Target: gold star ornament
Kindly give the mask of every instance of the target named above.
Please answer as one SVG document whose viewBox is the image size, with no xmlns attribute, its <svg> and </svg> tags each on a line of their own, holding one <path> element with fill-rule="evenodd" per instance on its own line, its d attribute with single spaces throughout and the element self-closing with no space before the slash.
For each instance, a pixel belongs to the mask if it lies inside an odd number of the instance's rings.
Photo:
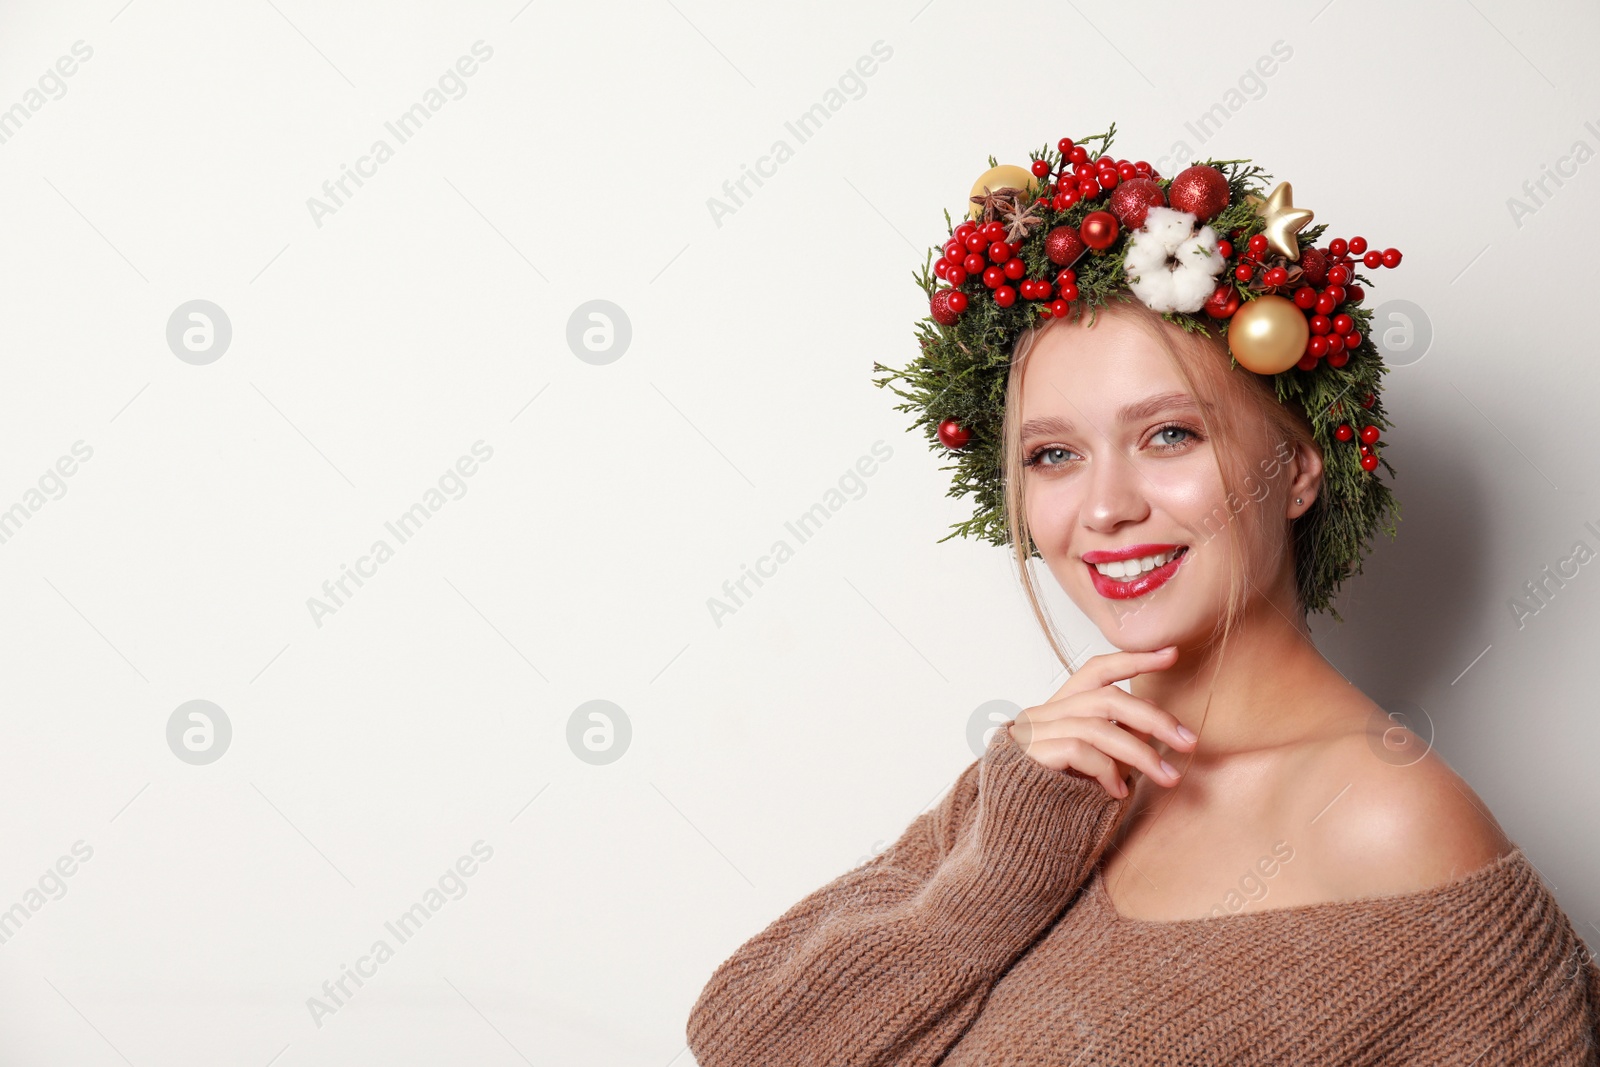
<svg viewBox="0 0 1600 1067">
<path fill-rule="evenodd" d="M 1264 220 L 1266 237 L 1270 248 L 1292 261 L 1298 261 L 1300 250 L 1296 234 L 1312 220 L 1313 212 L 1309 209 L 1295 207 L 1292 202 L 1292 187 L 1288 181 L 1278 182 L 1264 201 L 1253 193 L 1244 198 Z"/>
</svg>

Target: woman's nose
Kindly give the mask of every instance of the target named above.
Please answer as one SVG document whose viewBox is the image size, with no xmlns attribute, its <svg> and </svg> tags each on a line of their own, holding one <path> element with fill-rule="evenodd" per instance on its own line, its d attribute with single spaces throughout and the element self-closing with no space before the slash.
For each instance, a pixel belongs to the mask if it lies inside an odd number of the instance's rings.
<svg viewBox="0 0 1600 1067">
<path fill-rule="evenodd" d="M 1082 521 L 1087 528 L 1103 533 L 1112 533 L 1124 523 L 1139 521 L 1149 514 L 1145 480 L 1131 459 L 1118 453 L 1103 451 L 1088 464 L 1087 495 L 1082 510 Z"/>
</svg>

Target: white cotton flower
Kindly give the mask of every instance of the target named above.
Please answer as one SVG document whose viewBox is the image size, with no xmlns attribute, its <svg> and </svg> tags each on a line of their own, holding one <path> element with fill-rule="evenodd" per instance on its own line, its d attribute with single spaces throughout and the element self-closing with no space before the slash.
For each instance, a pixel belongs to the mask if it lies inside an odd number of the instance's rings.
<svg viewBox="0 0 1600 1067">
<path fill-rule="evenodd" d="M 1216 287 L 1216 278 L 1227 264 L 1218 249 L 1218 235 L 1208 224 L 1195 231 L 1196 215 L 1160 205 L 1148 208 L 1145 224 L 1131 235 L 1124 255 L 1124 268 L 1131 291 L 1147 306 L 1159 312 L 1198 312 Z"/>
</svg>

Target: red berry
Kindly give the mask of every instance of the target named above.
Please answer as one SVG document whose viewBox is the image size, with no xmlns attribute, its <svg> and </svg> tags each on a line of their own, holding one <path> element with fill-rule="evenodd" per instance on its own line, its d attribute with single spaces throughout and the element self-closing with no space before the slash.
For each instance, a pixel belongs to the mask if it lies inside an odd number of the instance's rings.
<svg viewBox="0 0 1600 1067">
<path fill-rule="evenodd" d="M 1079 297 L 1079 292 L 1075 284 L 1071 283 L 1067 283 L 1060 287 L 1060 299 L 1054 303 L 1063 303 L 1072 301 L 1076 301 Z"/>
<path fill-rule="evenodd" d="M 946 419 L 939 424 L 937 434 L 941 442 L 949 449 L 958 450 L 968 443 L 971 437 L 970 432 L 953 419 Z"/>
<path fill-rule="evenodd" d="M 1050 284 L 1042 279 L 1036 282 L 1034 289 L 1036 299 L 1044 301 L 1048 301 L 1052 299 L 1053 295 L 1052 288 Z"/>
<path fill-rule="evenodd" d="M 1321 314 L 1310 316 L 1309 323 L 1309 327 L 1312 334 L 1317 335 L 1325 335 L 1329 333 L 1331 328 L 1331 323 L 1328 317 Z"/>
<path fill-rule="evenodd" d="M 1295 305 L 1303 310 L 1308 310 L 1315 306 L 1317 299 L 1317 292 L 1309 286 L 1303 286 L 1296 290 L 1293 298 Z"/>
<path fill-rule="evenodd" d="M 976 274 L 981 273 L 985 266 L 985 260 L 979 253 L 969 253 L 962 262 L 963 269 L 969 274 Z"/>
<path fill-rule="evenodd" d="M 1050 172 L 1050 165 L 1043 159 L 1033 161 L 1030 170 L 1035 177 L 1042 178 L 1046 177 Z"/>
<path fill-rule="evenodd" d="M 1264 279 L 1265 284 L 1271 287 L 1283 286 L 1287 281 L 1287 269 L 1280 267 L 1274 267 L 1266 272 Z"/>
<path fill-rule="evenodd" d="M 1099 182 L 1094 178 L 1085 178 L 1080 180 L 1078 187 L 1081 197 L 1085 199 L 1093 199 L 1099 195 L 1103 191 Z"/>
<path fill-rule="evenodd" d="M 1340 335 L 1348 335 L 1354 327 L 1354 321 L 1349 315 L 1343 314 L 1339 314 L 1334 317 L 1331 324 L 1333 333 Z"/>
<path fill-rule="evenodd" d="M 959 262 L 964 256 L 966 252 L 963 242 L 958 239 L 953 237 L 943 245 L 943 253 L 945 257 L 953 262 Z"/>
<path fill-rule="evenodd" d="M 1024 260 L 1014 257 L 1005 262 L 1002 268 L 1007 278 L 1014 281 L 1023 277 L 1026 271 Z"/>
<path fill-rule="evenodd" d="M 1318 361 L 1316 356 L 1308 354 L 1304 356 L 1297 362 L 1296 366 L 1303 371 L 1310 371 L 1316 368 Z"/>
<path fill-rule="evenodd" d="M 1361 456 L 1360 463 L 1363 469 L 1369 472 L 1375 470 L 1378 464 L 1377 456 L 1373 455 Z"/>
<path fill-rule="evenodd" d="M 1247 246 L 1249 250 L 1253 255 L 1258 256 L 1262 255 L 1268 248 L 1268 239 L 1262 234 L 1257 234 L 1250 237 Z"/>
<path fill-rule="evenodd" d="M 1076 282 L 1076 272 L 1068 267 L 1060 271 L 1056 278 L 1056 284 L 1064 286 Z"/>
<path fill-rule="evenodd" d="M 1381 435 L 1378 427 L 1374 425 L 1366 425 L 1360 431 L 1360 438 L 1363 443 L 1370 445 L 1377 441 Z"/>
<path fill-rule="evenodd" d="M 977 228 L 977 224 L 969 219 L 957 225 L 953 233 L 954 240 L 963 241 L 968 234 L 976 232 Z"/>
<path fill-rule="evenodd" d="M 1061 138 L 1058 142 L 1058 151 L 1064 156 L 1068 155 L 1071 151 L 1074 145 L 1073 139 L 1068 138 Z"/>
<path fill-rule="evenodd" d="M 963 267 L 955 266 L 948 269 L 945 279 L 951 286 L 959 288 L 967 279 L 968 273 Z"/>
<path fill-rule="evenodd" d="M 1138 175 L 1148 177 L 1152 175 L 1152 169 L 1149 163 L 1141 160 L 1142 161 L 1135 161 L 1134 166 L 1135 170 Z"/>
<path fill-rule="evenodd" d="M 1368 392 L 1362 399 L 1360 403 L 1363 408 L 1371 408 L 1375 402 L 1376 397 L 1374 393 Z"/>
<path fill-rule="evenodd" d="M 1023 279 L 1019 287 L 1020 295 L 1026 300 L 1030 300 L 1034 299 L 1034 290 L 1035 282 L 1031 279 Z"/>
<path fill-rule="evenodd" d="M 1361 344 L 1363 335 L 1358 331 L 1353 330 L 1345 336 L 1345 345 L 1347 349 L 1355 349 Z"/>
<path fill-rule="evenodd" d="M 1372 250 L 1367 252 L 1362 258 L 1363 264 L 1370 269 L 1375 269 L 1381 266 L 1383 262 L 1383 258 L 1382 253 L 1376 250 Z"/>
<path fill-rule="evenodd" d="M 1350 249 L 1347 241 L 1341 238 L 1336 238 L 1329 242 L 1328 251 L 1336 259 L 1345 255 Z"/>
<path fill-rule="evenodd" d="M 1314 307 L 1317 312 L 1322 315 L 1331 315 L 1337 306 L 1336 301 L 1326 291 L 1318 297 Z"/>
<path fill-rule="evenodd" d="M 1350 358 L 1349 354 L 1344 349 L 1340 348 L 1328 355 L 1328 362 L 1330 366 L 1336 367 L 1341 367 L 1348 363 Z"/>
<path fill-rule="evenodd" d="M 1307 345 L 1307 351 L 1314 356 L 1320 358 L 1328 354 L 1329 348 L 1328 339 L 1324 336 L 1314 335 L 1309 338 Z"/>
<path fill-rule="evenodd" d="M 993 289 L 1003 284 L 1005 279 L 1003 271 L 997 266 L 990 266 L 982 273 L 982 281 L 988 288 Z"/>
<path fill-rule="evenodd" d="M 1250 282 L 1254 272 L 1252 267 L 1246 264 L 1239 264 L 1235 269 L 1235 277 L 1242 282 Z"/>
<path fill-rule="evenodd" d="M 1341 423 L 1335 430 L 1334 435 L 1338 441 L 1348 442 L 1355 436 L 1355 432 L 1349 424 L 1345 423 Z"/>
<path fill-rule="evenodd" d="M 1397 249 L 1393 248 L 1385 249 L 1382 255 L 1382 263 L 1384 267 L 1391 268 L 1397 267 L 1401 261 L 1401 252 Z"/>
<path fill-rule="evenodd" d="M 949 309 L 959 314 L 964 312 L 967 308 L 969 303 L 968 298 L 965 293 L 954 290 L 949 290 L 949 295 L 946 299 L 946 303 Z"/>
<path fill-rule="evenodd" d="M 1009 307 L 1013 305 L 1018 295 L 1015 289 L 1008 285 L 1000 285 L 994 291 L 993 296 L 996 304 L 1002 307 Z"/>
<path fill-rule="evenodd" d="M 1358 304 L 1362 302 L 1364 298 L 1364 289 L 1358 285 L 1352 284 L 1346 287 L 1347 296 L 1345 302 L 1351 304 Z"/>
<path fill-rule="evenodd" d="M 1007 229 L 1000 221 L 992 220 L 983 225 L 978 232 L 984 238 L 986 243 L 993 243 L 1002 239 Z"/>
<path fill-rule="evenodd" d="M 1050 309 L 1053 315 L 1057 317 L 1063 318 L 1067 317 L 1069 310 L 1069 299 L 1059 298 L 1050 303 Z"/>
<path fill-rule="evenodd" d="M 941 258 L 934 264 L 934 272 L 938 278 L 942 280 L 947 278 L 947 274 L 950 264 L 948 260 Z"/>
<path fill-rule="evenodd" d="M 963 242 L 968 252 L 977 254 L 982 253 L 989 243 L 980 230 L 969 233 Z"/>
<path fill-rule="evenodd" d="M 1068 151 L 1068 157 L 1070 161 L 1076 164 L 1087 164 L 1089 157 L 1086 149 L 1079 145 L 1074 145 Z"/>
<path fill-rule="evenodd" d="M 1205 302 L 1204 309 L 1210 317 L 1219 319 L 1231 317 L 1241 305 L 1241 300 L 1234 286 L 1225 283 L 1217 286 Z"/>
<path fill-rule="evenodd" d="M 1013 257 L 1013 251 L 1009 244 L 1003 241 L 996 241 L 988 248 L 988 255 L 990 260 L 998 264 L 1003 263 Z"/>
<path fill-rule="evenodd" d="M 1232 257 L 1233 252 L 1232 244 L 1226 240 L 1220 240 L 1218 243 L 1218 252 L 1224 259 Z"/>
<path fill-rule="evenodd" d="M 1349 254 L 1360 255 L 1366 251 L 1367 247 L 1367 240 L 1363 237 L 1357 236 L 1350 239 L 1348 245 Z"/>
<path fill-rule="evenodd" d="M 1351 269 L 1342 265 L 1338 265 L 1329 269 L 1327 273 L 1326 279 L 1329 284 L 1344 286 L 1350 279 L 1351 275 Z"/>
</svg>

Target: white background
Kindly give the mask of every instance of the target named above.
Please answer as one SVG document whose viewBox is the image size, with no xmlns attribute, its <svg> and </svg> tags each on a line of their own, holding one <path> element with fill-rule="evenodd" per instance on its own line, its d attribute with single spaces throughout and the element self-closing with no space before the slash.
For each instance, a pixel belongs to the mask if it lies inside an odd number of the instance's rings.
<svg viewBox="0 0 1600 1067">
<path fill-rule="evenodd" d="M 96 1 L 0 5 L 0 109 L 17 104 L 80 39 L 94 54 L 0 146 L 0 509 L 18 505 L 79 439 L 93 455 L 0 545 L 5 772 L 0 777 L 0 909 L 15 906 L 78 840 L 94 852 L 0 947 L 0 1062 L 7 1064 L 688 1064 L 683 1021 L 713 967 L 794 901 L 892 840 L 975 756 L 966 728 L 984 701 L 1041 702 L 1061 681 L 1001 549 L 938 537 L 970 511 L 870 366 L 909 360 L 924 299 L 910 278 L 990 156 L 1025 164 L 1029 149 L 1119 126 L 1115 155 L 1156 161 L 1183 140 L 1196 158 L 1254 157 L 1338 233 L 1405 252 L 1372 293 L 1424 308 L 1432 346 L 1388 377 L 1402 524 L 1316 630 L 1327 656 L 1373 699 L 1422 707 L 1441 749 L 1540 868 L 1583 935 L 1600 929 L 1593 673 L 1600 577 L 1589 564 L 1519 626 L 1511 602 L 1580 541 L 1599 549 L 1592 282 L 1600 161 L 1588 161 L 1518 224 L 1507 201 L 1600 127 L 1592 7 L 1483 0 L 1407 6 L 1317 0 L 1239 11 L 1195 4 L 974 6 L 948 0 L 761 5 L 669 0 L 615 4 Z M 893 457 L 734 614 L 716 623 L 706 605 L 881 439 Z M 494 855 L 320 1027 L 307 1005 L 480 839 Z M 166 343 L 168 316 L 194 298 L 222 307 L 234 336 L 215 363 L 181 362 Z M 565 339 L 573 310 L 601 298 L 626 311 L 632 344 L 607 366 L 580 361 Z M 168 748 L 168 718 L 195 698 L 223 708 L 233 740 L 216 762 L 195 767 Z M 481 439 L 493 457 L 403 546 L 384 530 Z M 494 53 L 405 145 L 384 130 L 481 39 Z M 569 741 L 574 709 L 599 698 L 621 707 L 631 738 L 597 766 Z M 804 145 L 786 129 L 880 41 L 893 51 Z M 319 626 L 306 604 L 381 537 L 396 554 Z M 396 154 L 318 226 L 306 204 L 382 136 Z M 795 154 L 719 224 L 706 203 L 782 137 Z M 1058 597 L 1067 638 L 1080 656 L 1110 650 Z M 1293 55 L 1237 97 L 1241 78 L 1281 40 Z M 1226 99 L 1237 105 L 1203 143 L 1184 126 Z"/>
</svg>

